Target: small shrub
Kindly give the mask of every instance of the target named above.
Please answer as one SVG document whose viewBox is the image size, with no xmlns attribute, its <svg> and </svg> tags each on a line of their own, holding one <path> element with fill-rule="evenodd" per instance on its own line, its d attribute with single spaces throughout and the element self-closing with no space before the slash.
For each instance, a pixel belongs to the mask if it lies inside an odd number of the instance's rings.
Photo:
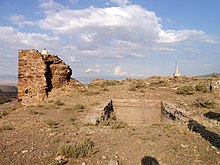
<svg viewBox="0 0 220 165">
<path fill-rule="evenodd" d="M 61 155 L 62 155 L 68 158 L 70 157 L 75 158 L 83 158 L 83 157 L 91 155 L 93 153 L 94 143 L 89 139 L 86 140 L 82 142 L 83 143 L 73 145 L 69 144 L 63 144 L 60 148 Z"/>
<path fill-rule="evenodd" d="M 0 118 L 2 118 L 4 116 L 8 115 L 10 113 L 8 111 L 4 110 L 2 111 L 0 111 Z"/>
<path fill-rule="evenodd" d="M 126 81 L 131 82 L 135 79 L 130 78 L 126 78 Z"/>
<path fill-rule="evenodd" d="M 71 106 L 67 106 L 62 109 L 68 111 L 75 109 Z"/>
<path fill-rule="evenodd" d="M 103 91 L 109 91 L 108 87 L 107 86 L 103 86 L 103 88 L 102 86 L 100 90 Z"/>
<path fill-rule="evenodd" d="M 136 91 L 137 89 L 141 89 L 146 87 L 146 83 L 144 81 L 140 80 L 135 80 L 137 81 L 132 82 L 129 88 L 129 91 Z"/>
<path fill-rule="evenodd" d="M 59 123 L 53 120 L 49 119 L 45 120 L 44 123 L 48 125 L 50 128 L 57 128 L 59 124 Z"/>
<path fill-rule="evenodd" d="M 158 81 L 150 82 L 150 87 L 164 87 L 168 86 L 168 85 L 167 81 L 160 80 Z"/>
<path fill-rule="evenodd" d="M 80 88 L 78 91 L 81 93 L 87 93 L 88 91 L 88 89 L 84 88 Z"/>
<path fill-rule="evenodd" d="M 115 80 L 106 80 L 102 82 L 101 86 L 113 86 L 119 84 L 119 81 Z"/>
<path fill-rule="evenodd" d="M 76 104 L 74 107 L 74 109 L 78 110 L 82 110 L 85 109 L 85 106 L 81 104 Z"/>
<path fill-rule="evenodd" d="M 117 121 L 113 123 L 112 128 L 113 129 L 117 130 L 116 129 L 124 128 L 128 126 L 128 124 L 122 121 Z"/>
<path fill-rule="evenodd" d="M 0 127 L 0 132 L 7 130 L 14 130 L 14 128 L 10 125 L 4 125 Z"/>
<path fill-rule="evenodd" d="M 101 94 L 100 93 L 99 91 L 88 91 L 84 93 L 85 95 L 89 96 Z"/>
<path fill-rule="evenodd" d="M 195 103 L 194 101 L 195 106 L 200 107 L 206 108 L 211 109 L 209 108 L 214 108 L 218 105 L 217 104 L 215 101 L 204 98 L 199 98 L 195 99 Z"/>
<path fill-rule="evenodd" d="M 101 122 L 101 125 L 105 126 L 109 126 L 112 122 L 111 120 L 105 120 Z"/>
<path fill-rule="evenodd" d="M 54 103 L 55 105 L 60 106 L 64 105 L 64 103 L 60 100 L 56 100 Z"/>
<path fill-rule="evenodd" d="M 30 114 L 34 115 L 38 115 L 36 114 L 40 115 L 44 115 L 44 113 L 42 112 L 40 112 L 36 110 L 30 110 Z"/>
<path fill-rule="evenodd" d="M 100 104 L 98 101 L 93 101 L 95 102 L 91 103 L 91 106 L 96 106 Z"/>
<path fill-rule="evenodd" d="M 191 86 L 185 86 L 187 85 L 180 87 L 177 89 L 177 94 L 190 95 L 192 95 L 194 91 L 194 88 Z"/>
<path fill-rule="evenodd" d="M 75 117 L 70 117 L 70 120 L 72 125 L 76 125 L 76 121 Z"/>
<path fill-rule="evenodd" d="M 195 88 L 196 91 L 207 92 L 207 89 L 204 83 L 200 83 L 196 85 Z"/>
</svg>

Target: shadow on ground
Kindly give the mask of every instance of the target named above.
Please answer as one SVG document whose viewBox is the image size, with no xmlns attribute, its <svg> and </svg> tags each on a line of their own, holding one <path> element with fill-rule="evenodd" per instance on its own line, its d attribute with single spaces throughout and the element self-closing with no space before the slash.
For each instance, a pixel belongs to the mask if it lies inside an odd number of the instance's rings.
<svg viewBox="0 0 220 165">
<path fill-rule="evenodd" d="M 220 136 L 217 134 L 210 131 L 206 129 L 207 128 L 196 121 L 194 120 L 189 120 L 188 127 L 190 130 L 200 134 L 203 138 L 211 143 L 211 144 L 219 149 L 220 149 Z"/>
<path fill-rule="evenodd" d="M 209 119 L 211 119 L 215 120 L 220 121 L 220 114 L 215 112 L 210 111 L 206 113 L 203 115 Z"/>
<path fill-rule="evenodd" d="M 144 156 L 141 161 L 141 165 L 159 165 L 158 161 L 154 158 L 149 156 Z"/>
</svg>

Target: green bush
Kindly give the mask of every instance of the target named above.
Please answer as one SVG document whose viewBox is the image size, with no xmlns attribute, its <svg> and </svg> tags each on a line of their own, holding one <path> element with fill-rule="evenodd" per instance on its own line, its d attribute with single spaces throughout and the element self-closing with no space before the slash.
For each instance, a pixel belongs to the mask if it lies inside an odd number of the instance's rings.
<svg viewBox="0 0 220 165">
<path fill-rule="evenodd" d="M 129 87 L 129 91 L 135 91 L 139 89 L 142 89 L 146 87 L 146 83 L 142 80 L 137 80 L 133 82 L 132 82 L 130 86 Z"/>
<path fill-rule="evenodd" d="M 69 144 L 63 144 L 60 148 L 61 155 L 62 155 L 68 158 L 70 157 L 75 158 L 83 158 L 83 157 L 91 155 L 93 153 L 94 143 L 89 139 L 86 140 L 82 142 L 83 143 L 73 145 Z"/>
<path fill-rule="evenodd" d="M 0 118 L 3 118 L 1 117 L 5 116 L 9 114 L 10 113 L 5 110 L 1 111 L 0 112 Z"/>
<path fill-rule="evenodd" d="M 65 104 L 60 100 L 57 100 L 54 102 L 56 104 L 54 105 L 61 106 Z"/>
<path fill-rule="evenodd" d="M 200 107 L 206 108 L 211 109 L 209 108 L 214 108 L 218 105 L 217 104 L 215 101 L 207 99 L 208 98 L 200 98 L 200 97 L 194 100 L 196 101 L 194 102 L 195 106 Z"/>
<path fill-rule="evenodd" d="M 85 106 L 81 104 L 76 104 L 74 107 L 74 109 L 79 110 L 85 109 Z"/>
<path fill-rule="evenodd" d="M 115 121 L 112 126 L 112 129 L 116 129 L 114 130 L 118 129 L 128 127 L 128 124 L 122 121 Z"/>
<path fill-rule="evenodd" d="M 164 87 L 168 86 L 168 85 L 167 81 L 160 80 L 158 81 L 150 82 L 150 86 L 153 87 Z"/>
<path fill-rule="evenodd" d="M 2 132 L 6 130 L 14 130 L 13 126 L 11 125 L 4 125 L 0 127 L 0 132 Z"/>
<path fill-rule="evenodd" d="M 53 128 L 58 128 L 59 123 L 53 120 L 49 119 L 48 119 L 44 121 L 45 125 L 46 123 L 48 127 Z"/>
<path fill-rule="evenodd" d="M 177 89 L 177 94 L 190 95 L 192 95 L 194 91 L 194 88 L 191 86 L 185 86 L 187 85 L 180 87 Z"/>
<path fill-rule="evenodd" d="M 200 83 L 196 85 L 195 88 L 196 91 L 207 92 L 207 89 L 204 83 Z"/>
</svg>

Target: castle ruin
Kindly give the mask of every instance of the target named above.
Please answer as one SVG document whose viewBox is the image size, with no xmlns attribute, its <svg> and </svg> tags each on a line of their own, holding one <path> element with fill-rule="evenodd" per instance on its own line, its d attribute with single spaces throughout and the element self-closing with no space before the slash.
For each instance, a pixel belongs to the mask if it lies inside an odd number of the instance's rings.
<svg viewBox="0 0 220 165">
<path fill-rule="evenodd" d="M 69 82 L 71 78 L 72 71 L 69 65 L 67 65 L 56 55 L 49 54 L 46 50 L 43 50 L 41 54 L 38 50 L 33 49 L 31 50 L 19 50 L 18 53 L 18 96 L 19 102 L 23 105 L 33 105 L 38 103 L 45 99 L 48 95 L 48 94 L 53 88 L 57 88 L 61 87 Z"/>
</svg>

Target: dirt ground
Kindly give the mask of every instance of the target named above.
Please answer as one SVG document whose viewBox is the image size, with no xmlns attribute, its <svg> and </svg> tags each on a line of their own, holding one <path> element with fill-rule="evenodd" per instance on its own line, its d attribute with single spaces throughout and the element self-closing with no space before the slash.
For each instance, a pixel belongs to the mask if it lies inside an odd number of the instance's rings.
<svg viewBox="0 0 220 165">
<path fill-rule="evenodd" d="M 129 79 L 119 81 L 113 80 L 109 81 L 99 79 L 90 84 L 79 87 L 66 86 L 51 92 L 48 99 L 44 101 L 37 106 L 29 107 L 25 107 L 20 105 L 14 101 L 13 102 L 0 105 L 0 165 L 43 165 L 47 164 L 90 165 L 107 165 L 113 160 L 117 161 L 119 165 L 147 165 L 149 159 L 161 165 L 177 165 L 182 164 L 203 165 L 215 165 L 220 164 L 220 96 L 218 92 L 209 92 L 209 86 L 210 82 L 218 82 L 220 78 L 170 78 L 153 77 L 141 80 Z M 190 122 L 184 123 L 177 121 L 167 120 L 159 121 L 160 105 L 160 101 L 165 101 L 186 110 L 189 117 L 200 126 L 190 129 L 188 128 Z M 84 119 L 86 115 L 98 110 L 101 112 L 104 107 L 111 99 L 113 102 L 113 107 L 117 107 L 120 101 L 125 101 L 126 105 L 121 110 L 116 108 L 116 121 L 111 120 L 99 123 L 98 125 L 93 125 L 89 123 L 85 124 Z M 63 157 L 64 162 L 55 160 L 62 153 L 60 147 L 65 144 L 76 144 L 81 143 L 88 138 L 95 144 L 92 152 L 83 158 Z M 177 88 L 185 86 L 190 86 L 194 87 L 190 91 L 177 94 L 179 89 Z M 207 87 L 207 91 L 195 91 L 195 85 L 202 83 Z M 198 98 L 202 98 L 206 100 L 207 106 L 203 106 L 204 103 L 198 104 Z M 132 112 L 132 105 L 137 113 L 126 112 L 126 106 L 128 106 Z M 146 106 L 146 113 L 143 108 L 139 112 L 137 106 Z"/>
</svg>

